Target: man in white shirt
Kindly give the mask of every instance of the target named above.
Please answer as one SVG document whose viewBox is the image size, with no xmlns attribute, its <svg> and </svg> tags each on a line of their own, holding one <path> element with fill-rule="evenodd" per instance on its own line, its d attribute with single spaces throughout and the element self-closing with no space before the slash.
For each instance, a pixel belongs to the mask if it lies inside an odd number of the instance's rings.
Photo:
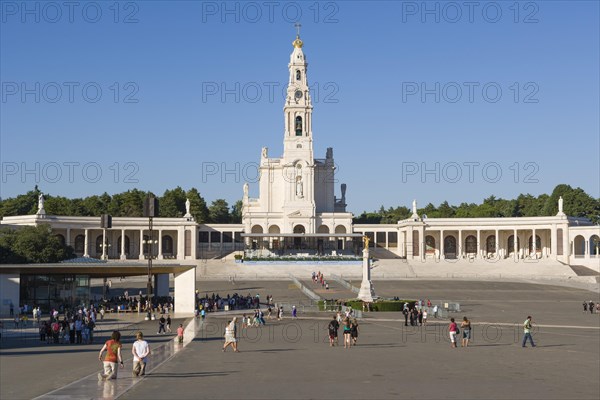
<svg viewBox="0 0 600 400">
<path fill-rule="evenodd" d="M 144 376 L 146 367 L 147 359 L 151 352 L 149 347 L 148 342 L 143 339 L 143 333 L 139 330 L 136 335 L 136 340 L 133 344 L 132 348 L 133 360 L 133 376 Z"/>
</svg>

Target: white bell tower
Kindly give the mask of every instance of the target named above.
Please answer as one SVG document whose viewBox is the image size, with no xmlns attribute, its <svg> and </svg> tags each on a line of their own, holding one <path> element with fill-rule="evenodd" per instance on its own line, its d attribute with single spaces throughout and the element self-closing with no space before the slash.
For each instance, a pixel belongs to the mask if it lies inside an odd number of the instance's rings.
<svg viewBox="0 0 600 400">
<path fill-rule="evenodd" d="M 312 121 L 312 112 L 313 108 L 307 78 L 307 70 L 308 64 L 302 49 L 304 43 L 300 38 L 300 24 L 296 24 L 298 31 L 297 38 L 292 42 L 294 49 L 290 57 L 289 70 L 289 79 L 286 99 L 284 109 L 284 124 L 285 128 L 284 147 L 284 159 L 290 160 L 300 158 L 309 162 L 312 164 L 313 156 Z"/>
</svg>

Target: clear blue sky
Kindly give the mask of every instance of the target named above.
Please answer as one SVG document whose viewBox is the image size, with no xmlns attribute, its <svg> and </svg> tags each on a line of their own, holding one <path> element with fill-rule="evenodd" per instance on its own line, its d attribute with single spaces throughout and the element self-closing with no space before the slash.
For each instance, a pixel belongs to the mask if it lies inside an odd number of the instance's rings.
<svg viewBox="0 0 600 400">
<path fill-rule="evenodd" d="M 326 147 L 334 147 L 339 183 L 347 183 L 349 210 L 356 213 L 388 206 L 435 203 L 479 202 L 490 195 L 511 199 L 521 193 L 549 193 L 559 182 L 578 186 L 598 198 L 599 189 L 599 2 L 587 1 L 496 2 L 480 2 L 471 10 L 461 2 L 346 1 L 334 2 L 260 2 L 141 1 L 133 2 L 81 2 L 71 10 L 61 2 L 1 2 L 0 53 L 2 92 L 0 121 L 2 176 L 0 196 L 5 199 L 31 190 L 37 182 L 43 192 L 73 197 L 124 191 L 135 187 L 161 194 L 167 188 L 196 186 L 208 201 L 223 197 L 231 203 L 241 198 L 244 179 L 253 180 L 261 146 L 268 146 L 271 156 L 280 156 L 283 145 L 283 90 L 288 78 L 287 65 L 295 33 L 294 22 L 300 11 L 310 79 L 320 93 L 313 93 L 315 157 L 324 158 Z M 216 167 L 230 169 L 230 174 L 207 175 Z M 221 97 L 222 85 L 234 92 Z M 257 184 L 251 184 L 251 196 L 258 195 Z M 269 98 L 269 87 L 275 87 L 276 98 Z M 421 177 L 423 166 L 433 172 Z"/>
</svg>

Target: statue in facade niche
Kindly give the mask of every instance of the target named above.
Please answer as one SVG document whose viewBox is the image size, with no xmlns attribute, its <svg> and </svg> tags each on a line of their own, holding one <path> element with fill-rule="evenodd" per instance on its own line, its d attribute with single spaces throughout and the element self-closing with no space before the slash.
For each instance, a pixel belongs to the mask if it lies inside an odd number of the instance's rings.
<svg viewBox="0 0 600 400">
<path fill-rule="evenodd" d="M 303 183 L 301 177 L 297 177 L 296 186 L 296 193 L 297 197 L 302 198 L 303 198 Z"/>
</svg>

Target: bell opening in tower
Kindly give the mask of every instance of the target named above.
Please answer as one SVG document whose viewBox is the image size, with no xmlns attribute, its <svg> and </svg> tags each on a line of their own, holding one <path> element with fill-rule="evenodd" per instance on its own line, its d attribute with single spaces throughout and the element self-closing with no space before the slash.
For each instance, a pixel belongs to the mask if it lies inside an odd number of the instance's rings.
<svg viewBox="0 0 600 400">
<path fill-rule="evenodd" d="M 295 120 L 295 128 L 296 136 L 302 136 L 302 118 L 299 116 L 297 116 Z"/>
</svg>

